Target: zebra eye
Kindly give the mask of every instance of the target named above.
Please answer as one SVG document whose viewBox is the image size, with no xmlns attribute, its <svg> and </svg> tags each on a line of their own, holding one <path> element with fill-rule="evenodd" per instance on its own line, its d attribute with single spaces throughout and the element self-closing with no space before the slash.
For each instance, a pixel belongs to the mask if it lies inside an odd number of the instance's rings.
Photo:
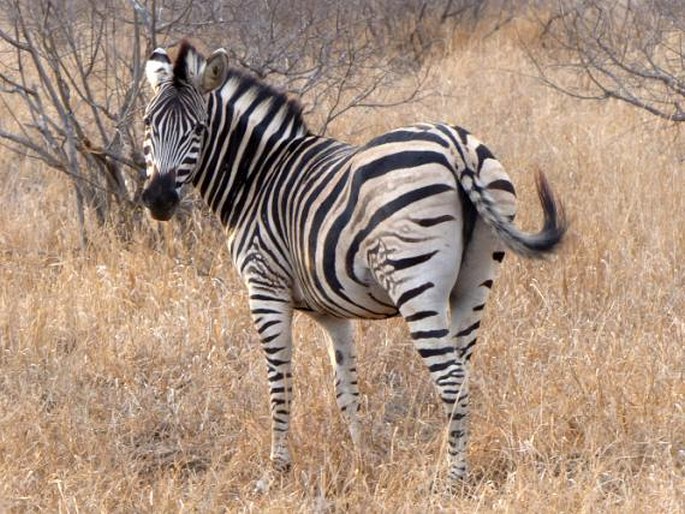
<svg viewBox="0 0 685 514">
<path fill-rule="evenodd" d="M 205 124 L 201 123 L 195 124 L 194 131 L 196 135 L 201 135 L 204 131 L 206 127 Z"/>
<path fill-rule="evenodd" d="M 145 116 L 143 119 L 143 124 L 144 122 L 145 127 L 149 127 L 151 123 L 150 118 L 149 116 Z"/>
</svg>

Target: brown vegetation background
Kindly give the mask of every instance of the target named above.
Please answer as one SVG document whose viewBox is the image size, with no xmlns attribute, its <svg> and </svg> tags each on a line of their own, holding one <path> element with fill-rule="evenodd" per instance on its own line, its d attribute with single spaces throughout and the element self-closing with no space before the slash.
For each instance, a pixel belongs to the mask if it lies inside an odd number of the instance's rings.
<svg viewBox="0 0 685 514">
<path fill-rule="evenodd" d="M 302 315 L 296 321 L 294 420 L 292 426 L 293 472 L 262 496 L 252 489 L 269 465 L 268 399 L 263 358 L 245 306 L 245 293 L 232 268 L 220 232 L 209 218 L 197 225 L 165 224 L 157 234 L 141 229 L 126 241 L 105 230 L 93 232 L 86 251 L 81 250 L 72 189 L 62 174 L 46 172 L 36 162 L 4 152 L 0 159 L 0 511 L 73 512 L 685 512 L 685 198 L 682 174 L 685 147 L 678 127 L 614 102 L 582 103 L 540 85 L 523 48 L 537 45 L 538 27 L 520 21 L 485 35 L 478 30 L 446 40 L 443 54 L 432 66 L 423 101 L 387 110 L 354 111 L 336 119 L 329 133 L 357 143 L 398 125 L 443 119 L 463 126 L 479 136 L 505 164 L 520 191 L 519 223 L 532 231 L 540 217 L 533 186 L 534 170 L 543 169 L 565 203 L 572 224 L 568 240 L 558 257 L 542 264 L 507 256 L 489 304 L 472 365 L 473 400 L 470 453 L 474 486 L 467 495 L 430 494 L 427 487 L 444 461 L 444 421 L 428 377 L 400 321 L 358 323 L 363 426 L 367 442 L 365 467 L 357 469 L 345 428 L 335 406 L 331 371 L 320 330 Z"/>
</svg>

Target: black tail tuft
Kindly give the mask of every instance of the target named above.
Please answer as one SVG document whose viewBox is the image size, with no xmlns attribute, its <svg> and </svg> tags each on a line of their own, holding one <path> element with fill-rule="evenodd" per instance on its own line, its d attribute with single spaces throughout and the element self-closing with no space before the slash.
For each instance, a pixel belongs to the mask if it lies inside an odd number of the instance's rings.
<svg viewBox="0 0 685 514">
<path fill-rule="evenodd" d="M 539 232 L 533 233 L 524 232 L 519 229 L 510 221 L 491 213 L 484 209 L 486 215 L 489 215 L 490 223 L 504 242 L 514 253 L 527 258 L 543 258 L 557 249 L 564 237 L 568 227 L 563 206 L 555 196 L 550 185 L 542 172 L 537 172 L 536 181 L 538 196 L 542 207 L 544 219 L 543 227 Z"/>
<path fill-rule="evenodd" d="M 542 229 L 530 242 L 529 248 L 535 253 L 543 254 L 553 252 L 559 245 L 562 241 L 568 229 L 568 224 L 563 206 L 560 201 L 556 198 L 544 174 L 539 170 L 536 175 L 536 184 L 538 196 L 542 207 L 544 219 L 544 224 Z"/>
</svg>

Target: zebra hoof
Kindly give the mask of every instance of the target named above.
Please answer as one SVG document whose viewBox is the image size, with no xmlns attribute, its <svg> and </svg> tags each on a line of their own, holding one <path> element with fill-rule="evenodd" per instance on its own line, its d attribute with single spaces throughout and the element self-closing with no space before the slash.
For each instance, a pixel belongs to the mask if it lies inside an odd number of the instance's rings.
<svg viewBox="0 0 685 514">
<path fill-rule="evenodd" d="M 258 495 L 265 495 L 270 489 L 273 483 L 274 479 L 273 473 L 268 472 L 256 482 L 254 487 L 253 492 Z"/>
<path fill-rule="evenodd" d="M 271 462 L 274 472 L 282 475 L 290 472 L 292 467 L 289 461 L 275 460 Z"/>
<path fill-rule="evenodd" d="M 447 477 L 435 478 L 430 482 L 429 490 L 431 494 L 465 497 L 469 497 L 472 493 L 472 486 L 466 475 L 455 477 L 451 472 Z"/>
<path fill-rule="evenodd" d="M 286 474 L 290 472 L 292 467 L 290 461 L 283 458 L 272 457 L 271 467 L 264 474 L 256 483 L 254 487 L 254 493 L 259 494 L 265 494 L 271 489 L 275 481 L 281 479 Z"/>
</svg>

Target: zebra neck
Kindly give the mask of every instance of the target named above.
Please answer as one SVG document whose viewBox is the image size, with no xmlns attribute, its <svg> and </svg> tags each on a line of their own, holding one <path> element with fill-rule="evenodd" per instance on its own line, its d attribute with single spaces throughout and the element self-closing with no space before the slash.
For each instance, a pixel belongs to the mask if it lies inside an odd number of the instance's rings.
<svg viewBox="0 0 685 514">
<path fill-rule="evenodd" d="M 239 74 L 235 77 L 229 78 L 225 86 L 217 93 L 210 96 L 208 103 L 208 125 L 202 158 L 193 182 L 209 206 L 220 218 L 225 227 L 230 229 L 241 223 L 241 219 L 248 218 L 255 205 L 255 199 L 259 190 L 280 168 L 274 165 L 287 150 L 290 142 L 308 134 L 299 106 L 281 93 L 251 77 Z"/>
</svg>

